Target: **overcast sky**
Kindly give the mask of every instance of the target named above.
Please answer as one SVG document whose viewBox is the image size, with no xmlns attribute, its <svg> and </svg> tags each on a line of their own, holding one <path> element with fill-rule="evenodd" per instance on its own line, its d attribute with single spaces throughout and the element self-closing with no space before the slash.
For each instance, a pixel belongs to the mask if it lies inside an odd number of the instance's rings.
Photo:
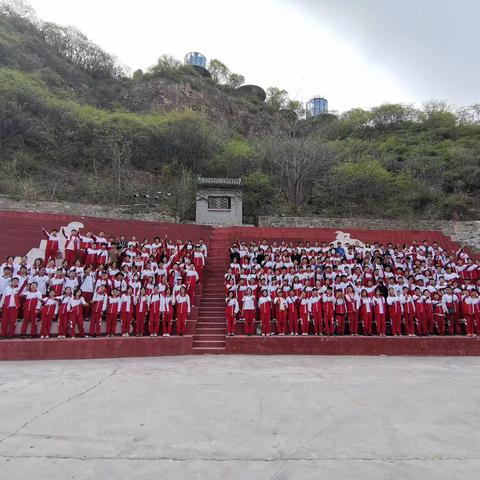
<svg viewBox="0 0 480 480">
<path fill-rule="evenodd" d="M 181 59 L 189 51 L 201 51 L 208 59 L 218 58 L 228 65 L 232 71 L 243 74 L 247 83 L 285 88 L 291 97 L 304 101 L 318 93 L 327 97 L 330 109 L 342 111 L 355 107 L 369 107 L 386 102 L 405 102 L 418 104 L 433 98 L 445 100 L 456 106 L 480 102 L 480 76 L 478 31 L 480 0 L 290 0 L 111 0 L 29 0 L 42 19 L 77 26 L 90 38 L 133 70 L 138 68 L 147 69 L 164 52 Z"/>
</svg>

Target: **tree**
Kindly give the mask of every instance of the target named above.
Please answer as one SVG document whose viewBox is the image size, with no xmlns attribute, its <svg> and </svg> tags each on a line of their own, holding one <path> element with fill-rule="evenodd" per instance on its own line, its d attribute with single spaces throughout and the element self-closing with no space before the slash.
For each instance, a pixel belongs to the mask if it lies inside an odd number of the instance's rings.
<svg viewBox="0 0 480 480">
<path fill-rule="evenodd" d="M 175 214 L 179 219 L 182 222 L 192 217 L 193 198 L 195 186 L 194 185 L 194 178 L 189 170 L 182 166 L 177 174 L 174 187 Z"/>
<path fill-rule="evenodd" d="M 365 210 L 369 213 L 374 213 L 382 210 L 387 203 L 392 197 L 392 187 L 394 179 L 392 175 L 383 167 L 379 161 L 368 157 L 364 157 L 358 162 L 347 161 L 337 166 L 333 169 L 333 180 L 334 194 L 344 202 L 348 202 L 354 208 L 358 205 L 362 205 Z"/>
<path fill-rule="evenodd" d="M 233 88 L 237 88 L 241 86 L 245 81 L 245 79 L 242 75 L 233 73 L 231 73 L 228 78 L 227 85 Z"/>
<path fill-rule="evenodd" d="M 219 84 L 226 84 L 231 74 L 231 73 L 227 66 L 218 59 L 213 59 L 209 61 L 208 69 L 214 81 Z"/>
<path fill-rule="evenodd" d="M 417 112 L 411 105 L 395 104 L 390 104 L 386 103 L 376 107 L 372 108 L 370 118 L 372 123 L 375 128 L 383 128 L 396 127 L 403 123 L 410 122 L 417 119 Z"/>
<path fill-rule="evenodd" d="M 292 111 L 296 113 L 297 117 L 302 118 L 305 114 L 305 108 L 302 102 L 297 100 L 293 100 L 289 99 L 286 103 L 285 108 Z"/>
<path fill-rule="evenodd" d="M 160 56 L 157 62 L 154 66 L 149 69 L 150 72 L 154 74 L 165 74 L 171 73 L 177 71 L 182 67 L 182 63 L 174 57 L 168 54 L 164 54 Z"/>
<path fill-rule="evenodd" d="M 420 117 L 423 120 L 424 124 L 432 128 L 452 128 L 456 125 L 457 121 L 456 117 L 447 103 L 443 101 L 431 100 L 423 104 L 423 111 Z"/>
<path fill-rule="evenodd" d="M 273 108 L 277 110 L 284 109 L 288 102 L 288 93 L 286 90 L 280 89 L 276 87 L 269 87 L 266 92 L 267 94 L 266 103 Z"/>
<path fill-rule="evenodd" d="M 335 155 L 323 142 L 311 137 L 292 136 L 283 132 L 278 132 L 274 134 L 261 138 L 255 146 L 256 157 L 264 172 L 272 176 L 285 199 L 290 205 L 294 212 L 298 212 L 310 199 L 315 180 L 321 178 L 322 174 L 326 170 L 325 166 L 331 162 Z"/>
<path fill-rule="evenodd" d="M 66 27 L 47 22 L 42 25 L 41 30 L 47 43 L 57 50 L 60 55 L 71 62 L 80 67 L 94 77 L 99 78 L 111 77 L 118 78 L 124 75 L 124 69 L 117 62 L 116 58 L 102 50 L 101 48 L 92 42 L 78 29 L 70 26 Z"/>
<path fill-rule="evenodd" d="M 245 79 L 242 75 L 235 73 L 231 72 L 227 66 L 224 63 L 217 59 L 212 59 L 209 63 L 208 68 L 213 80 L 220 85 L 224 85 L 228 86 L 232 88 L 237 88 L 244 83 Z"/>
<path fill-rule="evenodd" d="M 36 13 L 32 6 L 25 0 L 0 0 L 0 13 L 3 13 L 12 17 L 16 17 L 27 20 L 33 23 L 37 23 L 38 19 L 37 18 Z"/>
<path fill-rule="evenodd" d="M 243 177 L 243 199 L 244 215 L 247 217 L 257 217 L 259 214 L 266 215 L 273 213 L 274 209 L 276 189 L 273 187 L 271 177 L 257 170 Z"/>
<path fill-rule="evenodd" d="M 117 204 L 120 203 L 121 197 L 125 194 L 125 190 L 124 186 L 129 179 L 130 173 L 130 163 L 132 155 L 131 143 L 128 139 L 120 138 L 116 135 L 111 133 L 107 133 L 106 143 L 110 151 L 111 159 L 112 177 L 115 178 L 115 200 Z"/>
</svg>

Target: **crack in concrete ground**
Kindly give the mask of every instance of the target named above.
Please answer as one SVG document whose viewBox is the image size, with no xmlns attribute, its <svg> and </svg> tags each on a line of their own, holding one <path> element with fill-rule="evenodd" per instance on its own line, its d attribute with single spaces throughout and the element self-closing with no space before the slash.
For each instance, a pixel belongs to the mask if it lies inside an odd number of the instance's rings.
<svg viewBox="0 0 480 480">
<path fill-rule="evenodd" d="M 324 462 L 328 461 L 353 462 L 416 462 L 471 461 L 480 461 L 480 457 L 394 457 L 314 457 L 310 456 L 304 457 L 277 457 L 258 458 L 252 457 L 226 457 L 222 458 L 212 457 L 174 457 L 154 456 L 134 457 L 112 456 L 75 456 L 53 455 L 10 455 L 0 454 L 0 458 L 5 459 L 35 459 L 52 460 L 107 461 L 161 461 L 184 462 L 194 461 L 217 462 L 301 462 Z"/>
<path fill-rule="evenodd" d="M 0 439 L 0 444 L 13 437 L 22 430 L 38 419 L 50 413 L 56 409 L 96 389 L 107 380 L 115 375 L 120 367 L 116 365 L 112 372 L 103 377 L 99 380 L 92 386 L 79 393 L 69 397 L 66 399 L 50 407 L 44 411 L 36 415 L 24 423 L 19 427 L 15 430 L 4 437 Z"/>
</svg>

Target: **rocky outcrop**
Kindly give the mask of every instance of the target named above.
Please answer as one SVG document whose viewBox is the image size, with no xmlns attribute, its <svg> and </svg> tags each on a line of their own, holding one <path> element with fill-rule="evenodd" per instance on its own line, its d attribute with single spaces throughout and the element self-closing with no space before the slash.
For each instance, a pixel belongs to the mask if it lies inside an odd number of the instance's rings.
<svg viewBox="0 0 480 480">
<path fill-rule="evenodd" d="M 296 119 L 269 108 L 262 101 L 246 97 L 233 89 L 216 85 L 213 80 L 191 75 L 183 75 L 182 77 L 173 79 L 161 77 L 154 77 L 134 82 L 129 90 L 122 99 L 122 103 L 130 110 L 139 113 L 151 113 L 159 111 L 183 111 L 187 109 L 204 112 L 206 116 L 226 125 L 235 131 L 247 136 L 270 131 L 277 128 L 286 129 L 292 126 Z"/>
</svg>

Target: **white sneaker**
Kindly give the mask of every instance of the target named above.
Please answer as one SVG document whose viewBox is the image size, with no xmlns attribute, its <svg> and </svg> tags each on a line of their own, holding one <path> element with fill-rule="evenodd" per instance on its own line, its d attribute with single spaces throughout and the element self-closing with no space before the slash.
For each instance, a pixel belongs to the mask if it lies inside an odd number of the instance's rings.
<svg viewBox="0 0 480 480">
<path fill-rule="evenodd" d="M 44 336 L 40 336 L 40 339 L 44 339 L 45 337 Z"/>
</svg>

